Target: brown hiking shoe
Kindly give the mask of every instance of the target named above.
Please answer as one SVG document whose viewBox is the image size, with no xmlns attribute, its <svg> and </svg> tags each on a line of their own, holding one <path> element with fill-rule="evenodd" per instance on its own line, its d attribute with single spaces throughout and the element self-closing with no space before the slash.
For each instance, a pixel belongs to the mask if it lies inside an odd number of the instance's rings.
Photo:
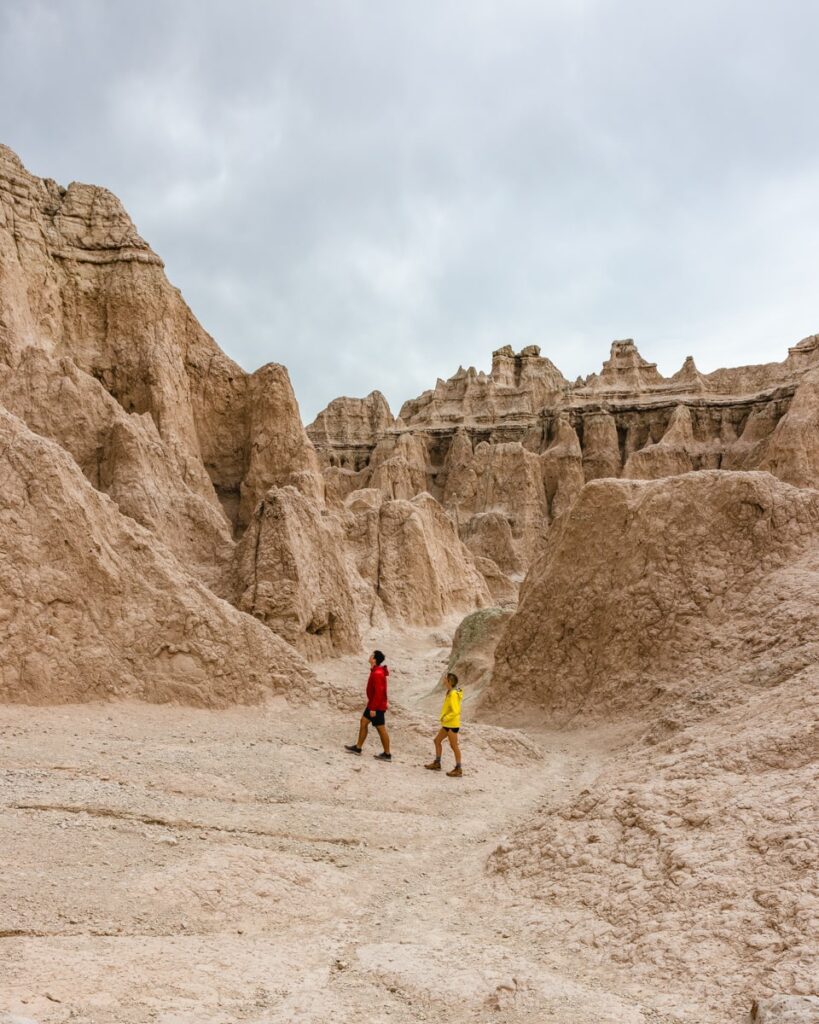
<svg viewBox="0 0 819 1024">
<path fill-rule="evenodd" d="M 457 766 L 450 771 L 446 773 L 448 777 L 462 777 L 463 774 L 461 766 Z"/>
<path fill-rule="evenodd" d="M 438 771 L 442 770 L 441 769 L 441 765 L 439 761 L 434 761 L 424 766 L 428 770 Z"/>
</svg>

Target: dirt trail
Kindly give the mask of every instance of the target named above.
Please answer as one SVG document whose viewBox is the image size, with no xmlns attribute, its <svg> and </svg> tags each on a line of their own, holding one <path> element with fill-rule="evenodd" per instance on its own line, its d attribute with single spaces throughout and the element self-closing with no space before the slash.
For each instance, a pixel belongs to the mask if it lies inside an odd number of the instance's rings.
<svg viewBox="0 0 819 1024">
<path fill-rule="evenodd" d="M 579 983 L 558 950 L 532 947 L 520 923 L 526 912 L 483 871 L 488 853 L 544 799 L 559 799 L 589 781 L 605 761 L 610 738 L 602 734 L 541 734 L 536 739 L 486 726 L 468 726 L 462 734 L 466 775 L 459 780 L 425 770 L 440 695 L 430 692 L 444 662 L 443 640 L 421 633 L 404 635 L 391 662 L 393 764 L 379 764 L 374 733 L 360 759 L 341 749 L 354 736 L 367 659 L 347 659 L 318 668 L 342 708 L 273 702 L 268 707 L 215 712 L 125 704 L 39 709 L 0 707 L 0 850 L 0 1022 L 113 1024 L 354 1021 L 375 1022 L 476 1021 L 638 1024 L 673 1020 L 593 982 Z"/>
</svg>

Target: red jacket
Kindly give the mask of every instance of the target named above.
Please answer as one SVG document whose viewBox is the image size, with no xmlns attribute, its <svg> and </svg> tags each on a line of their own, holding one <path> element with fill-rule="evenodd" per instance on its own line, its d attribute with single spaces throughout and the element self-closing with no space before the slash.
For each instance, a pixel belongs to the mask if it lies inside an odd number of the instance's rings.
<svg viewBox="0 0 819 1024">
<path fill-rule="evenodd" d="M 382 665 L 371 668 L 367 684 L 367 709 L 374 711 L 386 711 L 388 707 L 387 692 L 387 678 L 389 674 L 388 666 Z"/>
</svg>

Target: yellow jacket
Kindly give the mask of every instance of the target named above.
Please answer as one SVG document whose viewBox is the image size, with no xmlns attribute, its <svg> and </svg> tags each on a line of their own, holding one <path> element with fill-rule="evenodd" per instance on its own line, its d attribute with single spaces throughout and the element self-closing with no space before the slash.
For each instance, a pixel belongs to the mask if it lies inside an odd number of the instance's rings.
<svg viewBox="0 0 819 1024">
<path fill-rule="evenodd" d="M 460 728 L 460 719 L 461 705 L 463 697 L 463 690 L 456 688 L 450 688 L 447 693 L 441 710 L 440 719 L 442 726 L 449 728 Z"/>
</svg>

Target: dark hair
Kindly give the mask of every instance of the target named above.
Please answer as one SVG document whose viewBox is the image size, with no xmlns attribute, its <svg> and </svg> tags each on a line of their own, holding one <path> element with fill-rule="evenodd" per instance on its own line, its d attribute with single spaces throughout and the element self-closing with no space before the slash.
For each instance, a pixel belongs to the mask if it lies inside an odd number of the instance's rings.
<svg viewBox="0 0 819 1024">
<path fill-rule="evenodd" d="M 455 686 L 458 684 L 458 678 L 455 673 L 449 672 L 447 675 L 447 680 L 451 682 L 452 685 Z"/>
<path fill-rule="evenodd" d="M 385 659 L 385 655 L 379 650 L 375 650 L 373 653 L 373 657 L 377 665 L 379 666 L 383 663 Z"/>
</svg>

